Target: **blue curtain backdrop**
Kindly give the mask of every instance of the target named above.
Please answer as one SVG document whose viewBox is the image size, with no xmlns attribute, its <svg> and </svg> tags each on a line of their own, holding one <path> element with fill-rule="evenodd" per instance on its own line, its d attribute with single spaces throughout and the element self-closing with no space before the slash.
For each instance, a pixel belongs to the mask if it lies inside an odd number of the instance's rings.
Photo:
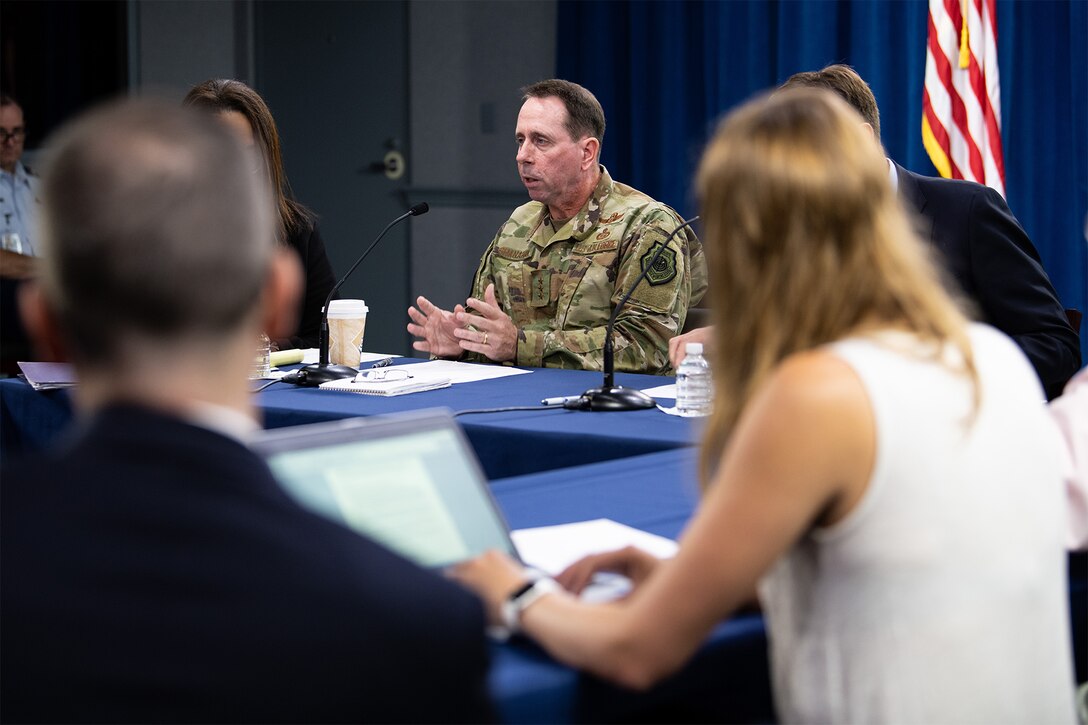
<svg viewBox="0 0 1088 725">
<path fill-rule="evenodd" d="M 937 175 L 922 146 L 920 130 L 928 6 L 925 2 L 789 0 L 641 2 L 560 0 L 558 11 L 557 76 L 581 83 L 596 93 L 609 119 L 602 159 L 613 175 L 688 214 L 696 212 L 690 185 L 702 148 L 720 115 L 753 95 L 776 86 L 793 73 L 843 61 L 853 66 L 871 84 L 881 111 L 882 139 L 889 156 L 918 173 Z M 1088 3 L 1080 0 L 1022 2 L 997 0 L 1002 129 L 1008 203 L 1033 240 L 1065 306 L 1088 311 L 1088 248 L 1085 237 L 1088 208 Z M 1088 334 L 1081 324 L 1082 348 L 1088 361 Z"/>
</svg>

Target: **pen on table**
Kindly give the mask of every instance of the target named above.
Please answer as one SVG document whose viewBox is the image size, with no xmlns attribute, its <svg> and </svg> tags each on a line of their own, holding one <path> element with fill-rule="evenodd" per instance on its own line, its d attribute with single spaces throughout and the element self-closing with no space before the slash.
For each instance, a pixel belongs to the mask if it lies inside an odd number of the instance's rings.
<svg viewBox="0 0 1088 725">
<path fill-rule="evenodd" d="M 393 362 L 393 357 L 386 357 L 375 361 L 368 366 L 370 368 L 379 368 L 383 367 L 388 366 Z"/>
<path fill-rule="evenodd" d="M 541 400 L 541 404 L 547 406 L 561 406 L 569 402 L 572 402 L 578 400 L 583 396 L 580 395 L 575 395 L 571 396 L 565 396 L 546 398 Z"/>
</svg>

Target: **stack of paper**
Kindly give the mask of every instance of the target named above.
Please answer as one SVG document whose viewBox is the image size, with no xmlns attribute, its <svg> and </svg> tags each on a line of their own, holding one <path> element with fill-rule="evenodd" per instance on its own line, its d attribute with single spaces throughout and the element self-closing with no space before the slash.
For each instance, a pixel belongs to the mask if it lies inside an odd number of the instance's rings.
<svg viewBox="0 0 1088 725">
<path fill-rule="evenodd" d="M 34 389 L 38 391 L 72 387 L 78 383 L 73 366 L 68 363 L 40 362 L 20 362 L 18 364 L 23 376 Z"/>
</svg>

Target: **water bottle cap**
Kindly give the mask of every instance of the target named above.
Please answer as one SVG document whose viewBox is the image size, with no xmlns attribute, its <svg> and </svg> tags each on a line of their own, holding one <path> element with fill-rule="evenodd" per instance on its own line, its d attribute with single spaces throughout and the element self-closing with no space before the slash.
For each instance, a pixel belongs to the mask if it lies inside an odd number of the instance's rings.
<svg viewBox="0 0 1088 725">
<path fill-rule="evenodd" d="M 685 346 L 685 350 L 686 354 L 693 355 L 701 355 L 703 352 L 703 344 L 698 342 L 687 342 Z"/>
</svg>

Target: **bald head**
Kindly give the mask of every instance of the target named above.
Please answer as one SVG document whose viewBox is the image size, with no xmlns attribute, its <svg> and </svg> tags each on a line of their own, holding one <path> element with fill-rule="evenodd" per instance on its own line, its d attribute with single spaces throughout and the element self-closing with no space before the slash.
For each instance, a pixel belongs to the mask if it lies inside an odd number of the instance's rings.
<svg viewBox="0 0 1088 725">
<path fill-rule="evenodd" d="M 45 175 L 43 197 L 43 286 L 72 358 L 87 364 L 117 363 L 128 348 L 225 337 L 236 330 L 256 309 L 273 249 L 272 200 L 262 176 L 252 174 L 247 152 L 220 123 L 200 112 L 151 101 L 124 101 L 98 109 L 65 128 L 54 141 L 54 155 Z"/>
</svg>

